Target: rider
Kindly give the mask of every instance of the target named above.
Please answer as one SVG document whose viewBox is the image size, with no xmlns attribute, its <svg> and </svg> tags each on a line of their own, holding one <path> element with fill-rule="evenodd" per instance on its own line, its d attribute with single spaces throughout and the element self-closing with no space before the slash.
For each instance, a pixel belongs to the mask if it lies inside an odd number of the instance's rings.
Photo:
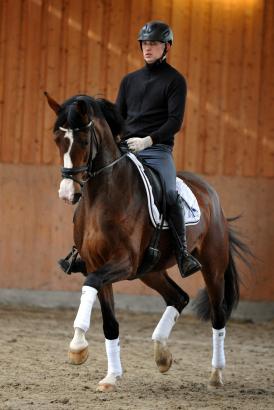
<svg viewBox="0 0 274 410">
<path fill-rule="evenodd" d="M 183 200 L 176 190 L 176 171 L 172 155 L 172 151 L 174 143 L 174 135 L 181 128 L 186 100 L 186 82 L 182 75 L 166 62 L 166 56 L 170 49 L 173 42 L 173 32 L 168 25 L 160 21 L 152 21 L 145 24 L 139 32 L 138 39 L 145 62 L 144 67 L 125 76 L 120 85 L 116 103 L 125 121 L 125 137 L 129 149 L 137 155 L 143 162 L 156 170 L 160 175 L 165 187 L 166 194 L 168 223 L 172 232 L 176 249 L 177 262 L 181 274 L 184 278 L 199 270 L 202 266 L 187 250 L 184 216 Z"/>
<path fill-rule="evenodd" d="M 144 67 L 125 76 L 121 82 L 116 102 L 117 106 L 125 120 L 125 137 L 129 149 L 137 155 L 143 162 L 156 170 L 159 174 L 165 187 L 166 195 L 168 221 L 174 240 L 176 251 L 176 257 L 181 276 L 186 277 L 199 270 L 202 266 L 187 250 L 183 202 L 176 190 L 176 171 L 172 155 L 172 151 L 174 143 L 174 134 L 179 131 L 182 124 L 186 97 L 186 82 L 182 75 L 166 62 L 166 56 L 170 49 L 173 42 L 173 34 L 171 28 L 166 24 L 160 21 L 152 21 L 145 24 L 139 32 L 138 39 L 145 62 Z M 70 272 L 83 271 L 84 265 L 78 257 L 69 267 Z M 68 257 L 58 262 L 64 270 L 68 270 Z"/>
</svg>

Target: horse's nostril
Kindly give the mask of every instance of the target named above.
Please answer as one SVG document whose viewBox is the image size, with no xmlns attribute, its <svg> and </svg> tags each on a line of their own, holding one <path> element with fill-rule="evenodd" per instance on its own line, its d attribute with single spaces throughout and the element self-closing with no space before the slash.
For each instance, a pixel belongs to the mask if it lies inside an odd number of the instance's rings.
<svg viewBox="0 0 274 410">
<path fill-rule="evenodd" d="M 75 193 L 73 197 L 73 204 L 76 204 L 80 199 L 82 195 L 80 194 L 82 193 Z"/>
</svg>

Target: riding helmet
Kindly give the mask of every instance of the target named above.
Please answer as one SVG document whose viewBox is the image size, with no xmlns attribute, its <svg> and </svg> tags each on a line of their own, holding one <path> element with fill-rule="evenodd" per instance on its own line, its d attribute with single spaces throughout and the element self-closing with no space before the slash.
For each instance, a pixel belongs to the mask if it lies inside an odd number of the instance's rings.
<svg viewBox="0 0 274 410">
<path fill-rule="evenodd" d="M 151 21 L 146 23 L 141 29 L 138 35 L 138 40 L 139 42 L 144 41 L 158 41 L 164 43 L 170 43 L 172 46 L 173 40 L 173 33 L 170 27 L 165 23 L 161 21 L 155 20 L 156 21 Z"/>
</svg>

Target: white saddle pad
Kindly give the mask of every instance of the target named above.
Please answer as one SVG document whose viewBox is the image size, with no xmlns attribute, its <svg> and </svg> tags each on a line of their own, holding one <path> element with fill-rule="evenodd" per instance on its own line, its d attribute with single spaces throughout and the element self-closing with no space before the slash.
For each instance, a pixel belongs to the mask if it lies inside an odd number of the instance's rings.
<svg viewBox="0 0 274 410">
<path fill-rule="evenodd" d="M 176 180 L 176 188 L 178 192 L 184 200 L 185 222 L 186 225 L 193 225 L 197 224 L 200 220 L 201 213 L 196 197 L 190 189 L 181 179 L 177 177 Z M 143 166 L 133 153 L 127 153 L 128 157 L 132 160 L 139 172 L 143 180 L 147 195 L 148 204 L 148 208 L 150 216 L 151 221 L 154 227 L 160 224 L 160 214 L 158 209 L 155 203 L 151 185 L 144 171 Z M 169 229 L 168 224 L 164 220 L 163 229 Z"/>
</svg>

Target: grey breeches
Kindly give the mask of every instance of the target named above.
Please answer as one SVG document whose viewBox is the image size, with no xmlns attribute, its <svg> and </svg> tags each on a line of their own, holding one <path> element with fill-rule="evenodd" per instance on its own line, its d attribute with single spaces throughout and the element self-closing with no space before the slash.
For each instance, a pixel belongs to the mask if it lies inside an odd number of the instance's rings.
<svg viewBox="0 0 274 410">
<path fill-rule="evenodd" d="M 175 202 L 177 197 L 176 184 L 176 170 L 172 154 L 172 147 L 165 145 L 161 144 L 157 144 L 142 151 L 138 152 L 137 157 L 141 159 L 144 164 L 149 166 L 154 169 L 158 172 L 161 178 L 165 188 L 166 194 L 167 205 L 171 206 Z"/>
</svg>

